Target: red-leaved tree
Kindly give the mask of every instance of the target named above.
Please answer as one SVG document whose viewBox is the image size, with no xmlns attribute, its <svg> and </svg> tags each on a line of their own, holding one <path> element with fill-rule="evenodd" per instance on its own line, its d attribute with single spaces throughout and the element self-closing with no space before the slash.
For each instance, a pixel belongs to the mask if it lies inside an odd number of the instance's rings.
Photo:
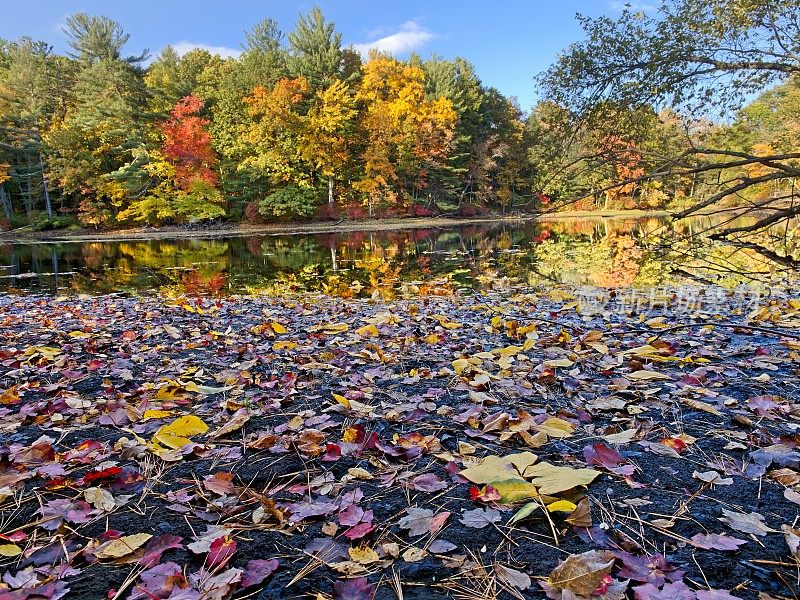
<svg viewBox="0 0 800 600">
<path fill-rule="evenodd" d="M 170 114 L 170 118 L 160 126 L 165 138 L 163 149 L 164 155 L 175 166 L 177 186 L 188 192 L 193 183 L 199 180 L 216 187 L 218 176 L 214 169 L 217 160 L 211 145 L 211 137 L 207 129 L 210 120 L 198 116 L 203 105 L 201 100 L 194 96 L 186 96 L 177 102 Z"/>
</svg>

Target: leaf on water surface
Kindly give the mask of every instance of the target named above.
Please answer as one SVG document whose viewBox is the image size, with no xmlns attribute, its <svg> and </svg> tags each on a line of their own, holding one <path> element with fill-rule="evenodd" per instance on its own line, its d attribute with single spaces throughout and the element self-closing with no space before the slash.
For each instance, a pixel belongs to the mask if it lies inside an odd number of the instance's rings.
<svg viewBox="0 0 800 600">
<path fill-rule="evenodd" d="M 561 590 L 567 590 L 579 596 L 588 597 L 600 586 L 605 576 L 609 574 L 614 563 L 614 557 L 610 552 L 594 550 L 580 554 L 571 555 L 554 569 L 550 574 L 547 581 L 551 587 Z"/>
</svg>

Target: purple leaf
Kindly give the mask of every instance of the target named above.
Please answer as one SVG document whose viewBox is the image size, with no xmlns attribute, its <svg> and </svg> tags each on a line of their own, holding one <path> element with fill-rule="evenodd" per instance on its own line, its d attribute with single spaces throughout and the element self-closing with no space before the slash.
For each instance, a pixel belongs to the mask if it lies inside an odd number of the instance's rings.
<svg viewBox="0 0 800 600">
<path fill-rule="evenodd" d="M 337 517 L 340 525 L 351 527 L 356 525 L 361 522 L 362 518 L 364 515 L 364 510 L 359 507 L 355 504 L 352 504 L 343 511 L 339 513 Z"/>
<path fill-rule="evenodd" d="M 428 552 L 436 554 L 443 554 L 451 551 L 457 548 L 456 545 L 446 540 L 438 539 L 432 542 L 428 548 Z"/>
<path fill-rule="evenodd" d="M 263 560 L 258 559 L 248 561 L 241 581 L 242 587 L 248 587 L 259 584 L 272 574 L 279 567 L 279 561 L 276 559 Z"/>
<path fill-rule="evenodd" d="M 151 539 L 144 548 L 144 554 L 138 564 L 144 567 L 149 567 L 160 563 L 162 554 L 169 549 L 175 549 L 182 548 L 182 537 L 169 534 L 165 534 Z"/>
<path fill-rule="evenodd" d="M 675 582 L 667 583 L 659 590 L 657 587 L 650 583 L 634 587 L 635 597 L 636 600 L 696 600 L 695 592 L 693 591 L 681 581 Z"/>
<path fill-rule="evenodd" d="M 460 520 L 460 522 L 467 527 L 481 529 L 492 523 L 498 522 L 501 518 L 500 512 L 498 510 L 490 508 L 478 508 L 464 512 Z"/>
<path fill-rule="evenodd" d="M 338 581 L 334 583 L 333 600 L 373 600 L 375 593 L 375 587 L 369 584 L 366 578 L 362 577 L 358 578 L 343 581 Z"/>
<path fill-rule="evenodd" d="M 737 597 L 732 595 L 727 590 L 712 589 L 708 590 L 700 590 L 696 592 L 697 600 L 740 600 Z"/>
<path fill-rule="evenodd" d="M 345 531 L 343 535 L 350 540 L 358 539 L 363 537 L 369 533 L 374 529 L 373 523 L 363 522 L 356 525 Z"/>
<path fill-rule="evenodd" d="M 410 484 L 413 489 L 424 492 L 437 492 L 448 488 L 449 484 L 440 479 L 439 477 L 432 473 L 428 473 L 415 477 Z"/>
</svg>

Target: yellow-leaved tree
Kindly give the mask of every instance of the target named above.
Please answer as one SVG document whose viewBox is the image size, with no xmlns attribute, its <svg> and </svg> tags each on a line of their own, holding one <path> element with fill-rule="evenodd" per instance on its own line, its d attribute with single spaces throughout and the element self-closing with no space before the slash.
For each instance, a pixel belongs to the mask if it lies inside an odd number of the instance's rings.
<svg viewBox="0 0 800 600">
<path fill-rule="evenodd" d="M 356 114 L 355 102 L 345 82 L 338 80 L 327 88 L 318 92 L 304 122 L 303 132 L 299 140 L 303 157 L 319 175 L 327 179 L 329 204 L 334 204 L 334 182 L 341 170 L 350 158 L 348 138 L 352 133 Z"/>
<path fill-rule="evenodd" d="M 376 203 L 385 204 L 396 203 L 404 192 L 421 190 L 426 187 L 429 168 L 444 160 L 452 142 L 457 116 L 451 101 L 443 97 L 432 99 L 425 98 L 424 74 L 421 68 L 384 55 L 374 54 L 362 69 L 362 80 L 355 96 L 361 105 L 360 126 L 365 148 L 363 158 L 364 171 L 362 179 L 356 183 L 356 188 L 366 194 L 370 215 Z"/>
</svg>

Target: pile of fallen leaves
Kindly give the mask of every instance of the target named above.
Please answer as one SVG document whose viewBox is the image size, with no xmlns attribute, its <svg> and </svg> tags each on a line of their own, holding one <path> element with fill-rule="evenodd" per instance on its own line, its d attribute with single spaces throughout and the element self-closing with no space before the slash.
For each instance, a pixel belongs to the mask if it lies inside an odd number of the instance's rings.
<svg viewBox="0 0 800 600">
<path fill-rule="evenodd" d="M 479 295 L 419 295 L 410 290 L 394 301 L 348 300 L 312 295 L 282 298 L 176 299 L 112 296 L 87 298 L 0 297 L 0 600 L 75 598 L 205 600 L 236 598 L 510 598 L 684 600 L 797 598 L 800 549 L 800 506 L 799 301 L 783 295 L 744 315 L 716 289 L 714 305 L 693 313 L 678 311 L 667 296 L 645 315 L 610 302 L 602 311 L 584 315 L 571 290 L 523 288 Z"/>
</svg>

